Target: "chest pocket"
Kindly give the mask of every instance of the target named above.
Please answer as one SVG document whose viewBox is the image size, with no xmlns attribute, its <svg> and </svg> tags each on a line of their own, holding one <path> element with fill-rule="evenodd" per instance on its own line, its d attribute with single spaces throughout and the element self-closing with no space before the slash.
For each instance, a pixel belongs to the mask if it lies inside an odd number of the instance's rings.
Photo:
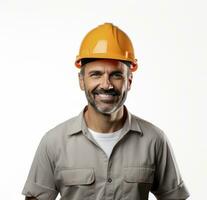
<svg viewBox="0 0 207 200">
<path fill-rule="evenodd" d="M 137 183 L 135 182 L 140 183 L 138 182 L 143 183 L 153 183 L 154 175 L 154 169 L 152 168 L 135 167 L 127 167 L 129 168 L 125 168 L 124 173 L 124 179 L 126 182 Z"/>
<path fill-rule="evenodd" d="M 124 169 L 124 173 L 123 192 L 124 192 L 123 195 L 125 200 L 138 199 L 146 200 L 148 199 L 148 195 L 152 185 L 154 178 L 154 170 L 153 168 L 137 167 L 128 167 Z"/>
<path fill-rule="evenodd" d="M 90 200 L 94 198 L 95 192 L 95 183 L 94 185 L 95 180 L 95 176 L 94 171 L 92 168 L 87 168 L 89 169 L 65 169 L 60 172 L 61 174 L 61 180 L 62 184 L 61 189 L 61 195 L 63 199 L 83 199 Z"/>
<path fill-rule="evenodd" d="M 93 169 L 70 169 L 66 170 L 62 170 L 61 174 L 63 182 L 63 183 L 65 186 L 80 185 L 87 185 L 92 184 L 95 180 L 94 172 Z"/>
</svg>

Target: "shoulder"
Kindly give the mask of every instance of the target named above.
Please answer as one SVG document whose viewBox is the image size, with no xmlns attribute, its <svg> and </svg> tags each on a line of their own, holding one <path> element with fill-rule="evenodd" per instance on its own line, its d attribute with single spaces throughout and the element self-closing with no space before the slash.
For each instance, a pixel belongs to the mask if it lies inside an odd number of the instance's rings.
<svg viewBox="0 0 207 200">
<path fill-rule="evenodd" d="M 59 143 L 63 142 L 66 138 L 71 132 L 75 132 L 80 129 L 80 123 L 79 116 L 75 116 L 59 124 L 48 131 L 44 134 L 43 138 L 49 146 L 57 145 Z"/>
<path fill-rule="evenodd" d="M 135 115 L 131 114 L 132 118 L 132 123 L 136 123 L 139 126 L 142 133 L 143 137 L 150 139 L 161 140 L 163 141 L 166 140 L 166 136 L 163 130 L 154 124 L 150 122 Z"/>
<path fill-rule="evenodd" d="M 38 151 L 42 153 L 45 152 L 50 160 L 56 160 L 60 152 L 65 148 L 67 144 L 68 134 L 69 134 L 77 129 L 79 121 L 80 121 L 78 116 L 73 117 L 61 123 L 54 127 L 44 134 L 39 145 Z"/>
<path fill-rule="evenodd" d="M 61 133 L 65 133 L 71 130 L 72 128 L 73 130 L 75 125 L 76 125 L 78 118 L 78 116 L 75 116 L 59 124 L 51 129 L 46 133 L 49 135 L 56 135 Z"/>
</svg>

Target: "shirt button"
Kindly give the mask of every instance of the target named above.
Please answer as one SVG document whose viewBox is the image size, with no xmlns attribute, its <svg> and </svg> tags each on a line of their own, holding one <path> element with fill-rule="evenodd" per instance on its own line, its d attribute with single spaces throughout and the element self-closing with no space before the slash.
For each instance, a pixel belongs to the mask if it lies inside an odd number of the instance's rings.
<svg viewBox="0 0 207 200">
<path fill-rule="evenodd" d="M 108 182 L 111 183 L 112 181 L 112 179 L 110 178 L 108 178 Z"/>
</svg>

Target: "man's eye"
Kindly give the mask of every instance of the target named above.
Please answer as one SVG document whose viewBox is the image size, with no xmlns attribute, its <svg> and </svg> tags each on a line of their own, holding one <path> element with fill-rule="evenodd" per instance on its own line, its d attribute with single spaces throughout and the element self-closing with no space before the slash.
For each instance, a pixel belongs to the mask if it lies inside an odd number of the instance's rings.
<svg viewBox="0 0 207 200">
<path fill-rule="evenodd" d="M 114 78 L 118 78 L 116 79 L 121 78 L 122 78 L 122 74 L 118 73 L 116 73 L 111 76 Z"/>
</svg>

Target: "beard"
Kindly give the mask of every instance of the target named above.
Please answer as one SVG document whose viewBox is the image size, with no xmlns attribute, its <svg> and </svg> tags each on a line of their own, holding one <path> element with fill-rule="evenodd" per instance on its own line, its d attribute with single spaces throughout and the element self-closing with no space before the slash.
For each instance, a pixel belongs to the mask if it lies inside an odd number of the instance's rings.
<svg viewBox="0 0 207 200">
<path fill-rule="evenodd" d="M 86 89 L 85 90 L 85 94 L 89 104 L 98 112 L 105 115 L 109 115 L 113 113 L 119 109 L 121 107 L 122 107 L 126 99 L 128 90 L 126 90 L 122 92 L 119 91 L 114 89 L 105 90 L 103 89 L 96 89 L 95 87 L 95 89 L 91 91 L 91 92 Z"/>
</svg>

